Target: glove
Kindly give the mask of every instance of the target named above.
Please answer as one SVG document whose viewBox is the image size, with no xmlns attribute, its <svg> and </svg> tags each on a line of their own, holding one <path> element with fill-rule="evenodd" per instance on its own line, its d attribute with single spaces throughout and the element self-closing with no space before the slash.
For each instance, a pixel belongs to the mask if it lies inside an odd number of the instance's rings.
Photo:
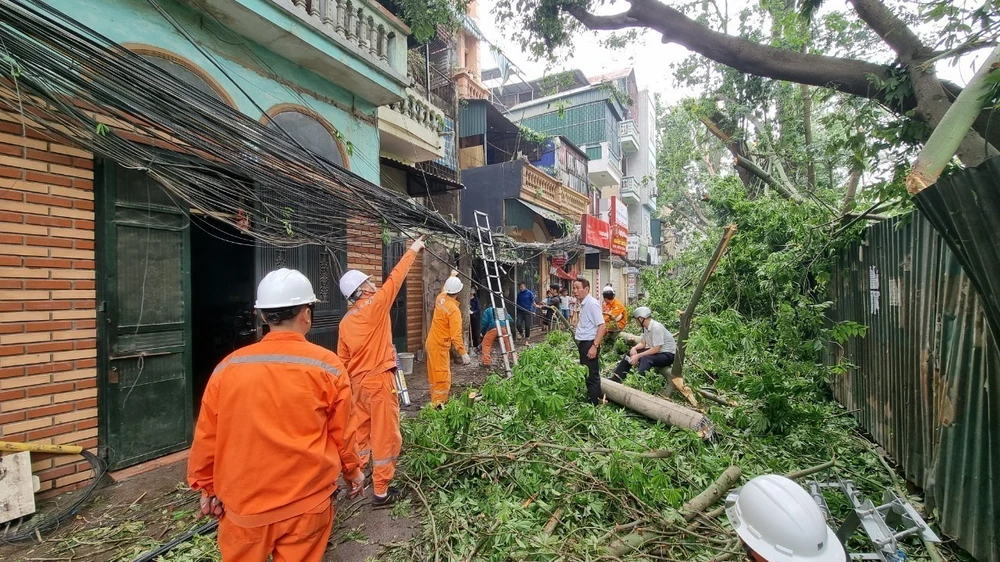
<svg viewBox="0 0 1000 562">
<path fill-rule="evenodd" d="M 462 355 L 461 360 L 462 365 L 468 365 L 471 363 L 471 359 L 468 353 Z"/>
<path fill-rule="evenodd" d="M 364 488 L 364 474 L 359 470 L 359 476 L 355 479 L 349 481 L 349 498 L 354 498 L 363 492 Z"/>
<path fill-rule="evenodd" d="M 424 241 L 426 237 L 422 236 L 414 241 L 411 245 L 410 250 L 415 253 L 419 253 L 424 247 L 425 245 Z"/>
<path fill-rule="evenodd" d="M 224 512 L 224 508 L 222 502 L 215 496 L 202 495 L 200 499 L 200 511 L 199 518 L 208 517 L 215 519 L 220 518 Z"/>
</svg>

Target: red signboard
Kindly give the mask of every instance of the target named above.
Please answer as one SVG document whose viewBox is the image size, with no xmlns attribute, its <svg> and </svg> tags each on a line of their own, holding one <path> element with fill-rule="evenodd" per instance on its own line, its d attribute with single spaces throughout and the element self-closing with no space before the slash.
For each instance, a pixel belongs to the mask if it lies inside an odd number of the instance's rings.
<svg viewBox="0 0 1000 562">
<path fill-rule="evenodd" d="M 609 223 L 599 218 L 585 213 L 582 218 L 581 227 L 581 236 L 583 244 L 594 248 L 607 249 L 611 248 L 611 236 Z"/>
<path fill-rule="evenodd" d="M 625 257 L 627 254 L 627 248 L 629 231 L 628 222 L 628 213 L 626 205 L 617 197 L 611 197 L 609 218 L 611 234 L 611 239 L 610 254 Z"/>
</svg>

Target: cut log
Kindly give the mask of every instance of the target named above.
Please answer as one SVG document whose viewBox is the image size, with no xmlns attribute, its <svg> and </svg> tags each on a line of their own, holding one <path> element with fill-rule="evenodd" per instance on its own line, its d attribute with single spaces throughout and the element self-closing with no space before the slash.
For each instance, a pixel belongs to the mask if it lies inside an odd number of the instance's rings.
<svg viewBox="0 0 1000 562">
<path fill-rule="evenodd" d="M 684 504 L 681 511 L 683 516 L 686 521 L 690 521 L 703 511 L 719 501 L 740 478 L 742 474 L 740 467 L 733 465 L 724 471 L 715 482 L 694 498 Z"/>
<path fill-rule="evenodd" d="M 712 439 L 715 431 L 714 424 L 702 413 L 679 405 L 669 401 L 623 385 L 608 379 L 602 379 L 602 389 L 607 399 L 612 402 L 618 404 L 652 419 L 665 422 L 670 425 L 695 430 L 702 439 Z"/>
</svg>

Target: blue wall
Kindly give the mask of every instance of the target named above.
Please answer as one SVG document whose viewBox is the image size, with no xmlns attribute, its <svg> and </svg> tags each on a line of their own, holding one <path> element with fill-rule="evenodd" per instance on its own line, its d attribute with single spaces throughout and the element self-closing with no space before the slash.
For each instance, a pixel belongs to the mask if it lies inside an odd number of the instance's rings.
<svg viewBox="0 0 1000 562">
<path fill-rule="evenodd" d="M 265 111 L 282 104 L 302 106 L 317 113 L 353 144 L 353 154 L 347 158 L 351 171 L 375 183 L 379 183 L 379 135 L 376 123 L 377 107 L 350 92 L 215 23 L 213 19 L 170 0 L 160 0 L 159 4 L 213 55 L 214 63 L 206 57 L 144 0 L 49 0 L 52 6 L 116 42 L 129 45 L 154 47 L 186 59 L 215 80 L 234 101 L 239 110 L 258 121 L 264 117 L 258 106 Z M 353 117 L 352 110 L 364 118 Z M 215 62 L 225 70 L 225 74 L 218 69 Z M 277 76 L 284 84 L 270 77 Z M 236 83 L 227 78 L 228 73 Z"/>
</svg>

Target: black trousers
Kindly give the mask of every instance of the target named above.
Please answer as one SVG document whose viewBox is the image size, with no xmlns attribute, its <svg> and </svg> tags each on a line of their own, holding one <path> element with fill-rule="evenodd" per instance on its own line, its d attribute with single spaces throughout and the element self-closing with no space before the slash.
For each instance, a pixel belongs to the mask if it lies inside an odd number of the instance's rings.
<svg viewBox="0 0 1000 562">
<path fill-rule="evenodd" d="M 599 355 L 592 359 L 588 358 L 588 352 L 593 347 L 594 340 L 578 341 L 577 342 L 580 364 L 588 368 L 588 374 L 586 379 L 586 383 L 589 401 L 595 405 L 600 404 L 604 395 L 601 386 L 601 379 L 599 371 Z"/>
<path fill-rule="evenodd" d="M 470 318 L 472 345 L 474 347 L 479 347 L 481 343 L 482 337 L 480 334 L 481 313 L 470 313 Z"/>
<path fill-rule="evenodd" d="M 656 368 L 673 365 L 674 357 L 673 353 L 662 352 L 646 356 L 640 357 L 637 367 L 640 374 L 644 373 L 651 368 Z M 627 354 L 618 364 L 615 369 L 615 375 L 619 380 L 623 380 L 632 367 L 628 360 Z"/>
<path fill-rule="evenodd" d="M 516 330 L 518 334 L 523 334 L 525 338 L 530 337 L 530 333 L 533 316 L 531 312 L 524 310 L 518 310 L 516 316 Z"/>
</svg>

